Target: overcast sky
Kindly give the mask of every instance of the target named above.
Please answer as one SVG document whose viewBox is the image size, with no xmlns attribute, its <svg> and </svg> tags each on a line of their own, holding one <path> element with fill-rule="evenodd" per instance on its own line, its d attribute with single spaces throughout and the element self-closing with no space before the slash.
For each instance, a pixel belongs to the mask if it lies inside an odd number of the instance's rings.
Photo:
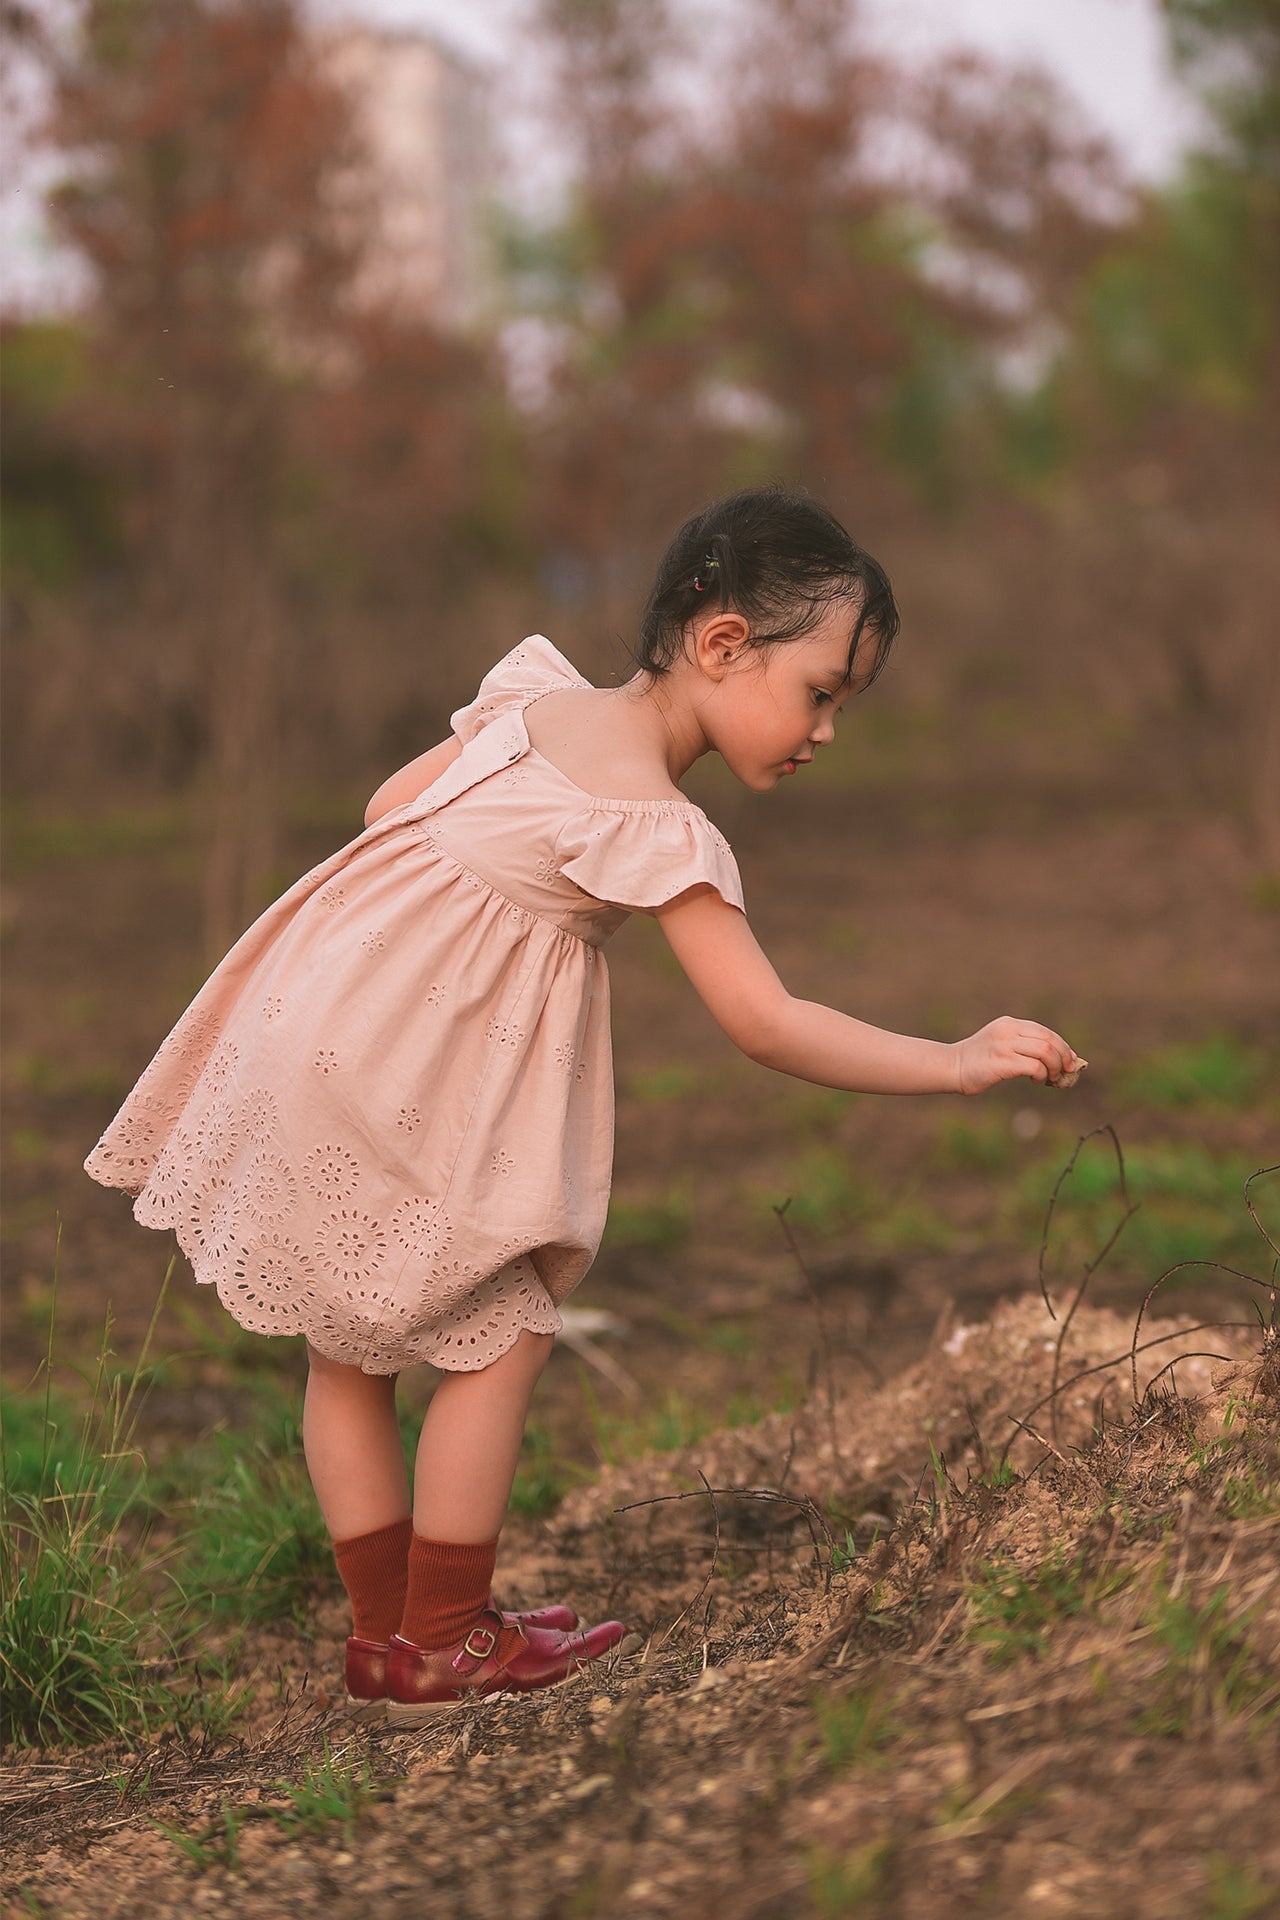
<svg viewBox="0 0 1280 1920">
<path fill-rule="evenodd" d="M 1172 170 L 1195 125 L 1192 109 L 1169 66 L 1159 0 L 861 0 L 865 27 L 891 53 L 908 64 L 964 45 L 1004 60 L 1041 64 L 1080 101 L 1083 113 L 1115 139 L 1135 173 L 1156 180 Z M 325 17 L 355 17 L 406 27 L 424 27 L 511 77 L 529 0 L 472 0 L 463 8 L 454 0 L 311 0 L 312 12 Z M 682 0 L 681 18 L 701 13 L 713 19 L 732 19 L 734 0 Z"/>
<path fill-rule="evenodd" d="M 862 0 L 867 31 L 891 54 L 908 65 L 959 47 L 970 47 L 1006 62 L 1041 64 L 1076 98 L 1087 120 L 1112 136 L 1133 172 L 1153 181 L 1169 174 L 1196 127 L 1193 109 L 1169 67 L 1158 0 Z M 531 113 L 537 87 L 521 28 L 530 8 L 525 0 L 350 0 L 308 0 L 309 10 L 316 19 L 355 19 L 429 31 L 493 70 L 492 107 L 524 181 L 554 186 L 558 173 L 552 155 L 540 166 L 545 139 Z M 12 171 L 0 205 L 0 244 L 5 304 L 28 309 L 74 297 L 80 278 L 75 263 L 50 252 L 40 208 L 43 176 L 39 168 Z M 710 40 L 732 20 L 735 0 L 682 0 L 681 18 L 705 16 Z"/>
</svg>

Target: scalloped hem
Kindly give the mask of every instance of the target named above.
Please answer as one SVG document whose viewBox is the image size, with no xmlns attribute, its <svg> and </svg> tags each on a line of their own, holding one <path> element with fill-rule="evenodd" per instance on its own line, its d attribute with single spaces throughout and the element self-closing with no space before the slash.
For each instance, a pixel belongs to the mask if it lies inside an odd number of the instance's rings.
<svg viewBox="0 0 1280 1920">
<path fill-rule="evenodd" d="M 345 1293 L 324 1293 L 314 1284 L 281 1283 L 278 1288 L 248 1287 L 241 1275 L 221 1269 L 192 1235 L 184 1219 L 158 1217 L 148 1175 L 135 1187 L 133 1171 L 104 1165 L 96 1148 L 83 1165 L 93 1179 L 132 1194 L 134 1219 L 144 1227 L 173 1233 L 200 1286 L 213 1286 L 223 1307 L 242 1329 L 266 1337 L 304 1337 L 320 1353 L 337 1364 L 355 1366 L 367 1374 L 386 1376 L 423 1363 L 443 1371 L 478 1372 L 510 1351 L 523 1331 L 556 1335 L 563 1330 L 563 1321 L 527 1254 L 519 1255 L 475 1286 L 432 1320 L 390 1298 L 380 1298 L 375 1288 L 354 1288 Z M 306 1262 L 304 1251 L 291 1244 L 285 1251 Z"/>
</svg>

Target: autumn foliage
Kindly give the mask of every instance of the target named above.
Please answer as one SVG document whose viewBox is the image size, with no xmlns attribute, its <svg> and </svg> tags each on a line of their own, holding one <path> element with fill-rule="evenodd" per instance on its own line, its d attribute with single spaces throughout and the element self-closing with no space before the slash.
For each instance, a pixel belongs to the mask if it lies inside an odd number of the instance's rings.
<svg viewBox="0 0 1280 1920">
<path fill-rule="evenodd" d="M 218 948 L 260 904 L 285 791 L 420 751 L 513 633 L 548 622 L 602 675 L 616 668 L 600 636 L 624 630 L 654 552 L 675 519 L 714 491 L 765 476 L 804 482 L 842 512 L 894 571 L 930 697 L 982 698 L 982 688 L 1160 723 L 1195 778 L 1219 779 L 1226 739 L 1262 869 L 1280 868 L 1272 814 L 1280 778 L 1276 672 L 1265 626 L 1279 584 L 1262 525 L 1275 482 L 1277 34 L 1270 0 L 1182 0 L 1169 14 L 1187 74 L 1246 76 L 1212 98 L 1218 136 L 1161 194 L 1141 188 L 1045 79 L 960 60 L 909 74 L 872 51 L 847 0 L 748 0 L 715 46 L 697 41 L 665 0 L 546 0 L 537 19 L 553 77 L 547 124 L 574 158 L 574 187 L 558 216 L 506 215 L 502 308 L 469 332 L 378 308 L 356 286 L 363 229 L 357 124 L 291 0 L 86 0 L 74 31 L 46 41 L 21 17 L 52 88 L 47 137 L 64 155 L 55 219 L 92 271 L 92 299 L 73 319 L 8 324 L 9 786 L 18 794 L 191 791 L 209 828 L 207 937 Z M 507 355 L 517 322 L 542 369 L 535 390 L 514 400 Z"/>
</svg>

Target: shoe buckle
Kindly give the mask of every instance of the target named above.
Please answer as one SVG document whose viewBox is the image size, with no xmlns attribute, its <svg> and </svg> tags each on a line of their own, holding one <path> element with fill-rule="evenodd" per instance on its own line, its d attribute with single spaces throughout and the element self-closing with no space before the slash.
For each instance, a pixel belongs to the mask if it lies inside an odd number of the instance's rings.
<svg viewBox="0 0 1280 1920">
<path fill-rule="evenodd" d="M 491 1654 L 496 1644 L 497 1637 L 490 1629 L 478 1624 L 470 1630 L 463 1643 L 462 1652 L 478 1661 L 483 1661 Z M 483 1641 L 483 1645 L 473 1645 L 478 1638 Z"/>
</svg>

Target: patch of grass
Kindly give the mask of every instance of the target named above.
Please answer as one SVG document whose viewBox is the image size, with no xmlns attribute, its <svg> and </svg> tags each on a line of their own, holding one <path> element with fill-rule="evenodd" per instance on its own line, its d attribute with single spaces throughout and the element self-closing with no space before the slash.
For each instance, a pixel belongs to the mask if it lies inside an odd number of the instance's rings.
<svg viewBox="0 0 1280 1920">
<path fill-rule="evenodd" d="M 234 1873 L 240 1865 L 239 1840 L 241 1830 L 250 1816 L 249 1809 L 234 1806 L 223 1797 L 217 1817 L 198 1833 L 173 1826 L 153 1817 L 150 1824 L 174 1845 L 193 1872 L 198 1875 L 218 1866 Z"/>
<path fill-rule="evenodd" d="M 628 1088 L 633 1097 L 647 1103 L 663 1103 L 678 1099 L 703 1088 L 706 1077 L 698 1070 L 681 1061 L 674 1061 L 650 1072 L 632 1075 Z"/>
<path fill-rule="evenodd" d="M 796 1398 L 788 1388 L 771 1407 L 749 1394 L 736 1394 L 724 1405 L 691 1402 L 672 1390 L 662 1403 L 635 1415 L 610 1413 L 601 1408 L 587 1379 L 583 1383 L 597 1452 L 601 1460 L 611 1466 L 648 1453 L 675 1451 L 688 1447 L 714 1431 L 756 1424 L 771 1412 L 793 1407 Z"/>
<path fill-rule="evenodd" d="M 1206 1859 L 1212 1903 L 1206 1914 L 1206 1920 L 1253 1920 L 1253 1916 L 1266 1915 L 1280 1910 L 1280 1885 L 1274 1882 L 1265 1883 L 1258 1879 L 1250 1867 L 1215 1852 Z"/>
<path fill-rule="evenodd" d="M 6 1077 L 12 1085 L 38 1095 L 101 1098 L 117 1098 L 126 1091 L 126 1084 L 120 1069 L 107 1065 L 71 1070 L 40 1050 L 8 1054 L 6 1062 Z"/>
<path fill-rule="evenodd" d="M 865 932 L 846 916 L 837 916 L 825 922 L 818 932 L 818 944 L 821 950 L 838 958 L 851 959 L 860 958 L 867 950 L 867 938 Z"/>
<path fill-rule="evenodd" d="M 1154 1692 L 1136 1719 L 1140 1732 L 1178 1736 L 1216 1715 L 1230 1718 L 1271 1708 L 1267 1719 L 1274 1719 L 1280 1688 L 1255 1658 L 1246 1630 L 1259 1609 L 1254 1608 L 1232 1620 L 1227 1611 L 1233 1589 L 1222 1582 L 1201 1602 L 1185 1591 L 1174 1593 L 1161 1573 L 1155 1580 L 1141 1619 L 1166 1655 Z"/>
<path fill-rule="evenodd" d="M 778 1097 L 778 1112 L 786 1127 L 796 1130 L 825 1132 L 835 1128 L 854 1104 L 863 1097 L 855 1092 L 837 1088 L 826 1088 L 791 1082 Z"/>
<path fill-rule="evenodd" d="M 884 1750 L 898 1734 L 893 1715 L 896 1701 L 890 1699 L 881 1687 L 874 1685 L 863 1689 L 856 1688 L 836 1697 L 817 1695 L 813 1701 L 823 1756 L 833 1771 L 840 1771 L 854 1765 L 876 1765 L 882 1760 Z"/>
<path fill-rule="evenodd" d="M 661 1194 L 648 1201 L 627 1200 L 616 1194 L 611 1197 L 602 1244 L 611 1247 L 645 1246 L 671 1252 L 686 1240 L 693 1227 L 695 1214 L 693 1180 L 688 1172 L 674 1177 Z"/>
<path fill-rule="evenodd" d="M 747 1359 L 756 1353 L 759 1343 L 757 1335 L 747 1327 L 735 1322 L 721 1322 L 707 1329 L 702 1340 L 709 1350 L 736 1359 Z"/>
<path fill-rule="evenodd" d="M 812 1849 L 807 1856 L 809 1892 L 816 1913 L 832 1920 L 847 1920 L 860 1906 L 883 1890 L 893 1851 L 893 1839 L 882 1838 L 844 1854 L 835 1854 L 824 1848 Z"/>
<path fill-rule="evenodd" d="M 1006 1665 L 1026 1656 L 1037 1657 L 1046 1651 L 1052 1630 L 1066 1621 L 1094 1612 L 1102 1599 L 1122 1588 L 1130 1575 L 1118 1569 L 1088 1574 L 1080 1556 L 1068 1557 L 1054 1551 L 1026 1573 L 1004 1562 L 984 1562 L 970 1588 L 970 1638 L 985 1648 L 994 1665 Z"/>
<path fill-rule="evenodd" d="M 36 815 L 18 801 L 6 809 L 5 853 L 12 870 L 20 872 L 55 863 L 80 860 L 97 862 L 110 855 L 150 851 L 184 844 L 191 834 L 190 809 L 186 800 L 165 805 L 152 805 L 145 808 L 110 807 L 79 815 Z"/>
<path fill-rule="evenodd" d="M 108 1317 L 78 1436 L 73 1439 L 65 1407 L 52 1388 L 55 1335 L 51 1312 L 44 1387 L 34 1413 L 16 1414 L 17 1442 L 0 1450 L 0 1730 L 15 1745 L 70 1742 L 153 1727 L 173 1709 L 158 1669 L 177 1655 L 166 1598 L 164 1558 L 147 1545 L 151 1515 L 142 1497 L 133 1436 L 146 1370 L 141 1361 L 128 1387 L 113 1365 Z M 145 1358 L 165 1290 L 164 1285 L 142 1350 Z M 8 1432 L 13 1433 L 16 1409 L 10 1408 Z"/>
<path fill-rule="evenodd" d="M 747 1189 L 748 1202 L 758 1215 L 771 1215 L 773 1209 L 786 1203 L 786 1219 L 792 1224 L 828 1237 L 869 1216 L 875 1199 L 869 1184 L 853 1170 L 848 1155 L 832 1148 L 814 1146 L 797 1157 L 783 1176 L 765 1192 L 758 1188 Z"/>
<path fill-rule="evenodd" d="M 38 1128 L 24 1125 L 14 1127 L 9 1137 L 9 1149 L 23 1162 L 29 1164 L 37 1162 L 48 1157 L 53 1147 L 53 1141 Z"/>
<path fill-rule="evenodd" d="M 1246 1108 L 1260 1092 L 1268 1065 L 1262 1050 L 1244 1045 L 1226 1034 L 1169 1046 L 1140 1057 L 1118 1076 L 1118 1090 L 1124 1098 L 1163 1110 L 1211 1106 Z"/>
<path fill-rule="evenodd" d="M 1155 1275 L 1181 1261 L 1215 1260 L 1248 1268 L 1262 1243 L 1243 1205 L 1242 1186 L 1255 1164 L 1234 1155 L 1216 1155 L 1199 1143 L 1164 1141 L 1128 1149 L 1125 1156 L 1129 1193 L 1140 1209 L 1126 1225 L 1113 1259 Z M 1071 1177 L 1063 1186 L 1052 1225 L 1051 1267 L 1062 1272 L 1102 1247 L 1120 1215 L 1121 1203 L 1114 1155 L 1101 1149 L 1081 1154 Z M 1056 1157 L 1039 1160 L 1018 1182 L 1013 1203 L 1017 1230 L 1027 1245 L 1039 1243 L 1046 1201 L 1062 1163 Z"/>
<path fill-rule="evenodd" d="M 1218 1491 L 1221 1504 L 1232 1519 L 1242 1521 L 1270 1517 L 1280 1520 L 1280 1479 L 1260 1463 L 1253 1462 L 1229 1472 Z"/>
<path fill-rule="evenodd" d="M 965 1239 L 965 1232 L 924 1196 L 910 1195 L 902 1199 L 886 1213 L 870 1220 L 866 1228 L 867 1244 L 888 1252 L 904 1248 L 920 1251 L 950 1251 Z"/>
<path fill-rule="evenodd" d="M 277 1781 L 275 1791 L 287 1801 L 285 1808 L 272 1807 L 272 1817 L 293 1836 L 324 1835 L 333 1827 L 340 1827 L 344 1840 L 350 1842 L 359 1813 L 375 1799 L 379 1791 L 371 1770 L 367 1753 L 334 1755 L 326 1737 L 321 1758 L 309 1761 L 300 1782 Z"/>
<path fill-rule="evenodd" d="M 540 1426 L 530 1425 L 525 1431 L 509 1504 L 509 1511 L 542 1518 L 556 1510 L 569 1487 L 570 1479 L 564 1464 L 557 1456 L 552 1436 Z"/>
<path fill-rule="evenodd" d="M 0 1453 L 3 1459 L 3 1483 L 7 1496 L 38 1501 L 57 1499 L 64 1502 L 92 1494 L 101 1499 L 103 1510 L 117 1516 L 139 1500 L 145 1467 L 140 1453 L 124 1446 L 104 1457 L 100 1447 L 110 1435 L 109 1408 L 90 1399 L 87 1409 L 53 1387 L 46 1368 L 44 1390 L 33 1393 L 0 1394 Z"/>
<path fill-rule="evenodd" d="M 233 1615 L 245 1621 L 287 1618 L 300 1625 L 306 1622 L 315 1590 L 331 1584 L 334 1570 L 328 1537 L 301 1457 L 275 1453 L 257 1435 L 215 1434 L 220 1463 L 218 1475 L 195 1498 L 180 1573 L 186 1602 L 191 1609 L 219 1616 Z"/>
<path fill-rule="evenodd" d="M 970 1173 L 992 1174 L 1000 1172 L 1010 1165 L 1014 1156 L 1014 1145 L 1007 1120 L 997 1112 L 976 1121 L 946 1119 L 939 1126 L 933 1158 L 942 1170 Z"/>
</svg>

